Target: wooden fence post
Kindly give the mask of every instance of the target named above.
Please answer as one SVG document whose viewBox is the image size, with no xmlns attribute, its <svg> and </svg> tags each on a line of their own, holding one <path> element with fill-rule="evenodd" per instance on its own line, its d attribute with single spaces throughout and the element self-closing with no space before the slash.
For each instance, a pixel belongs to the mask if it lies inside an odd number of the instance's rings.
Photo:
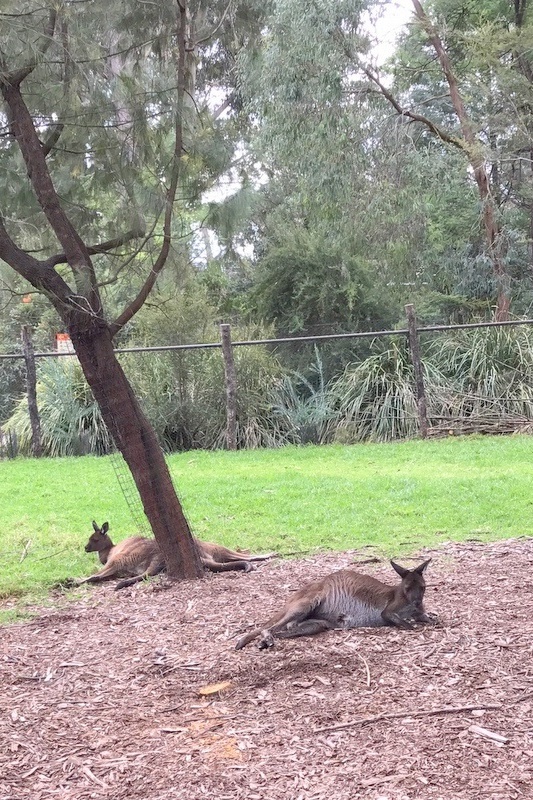
<svg viewBox="0 0 533 800">
<path fill-rule="evenodd" d="M 226 445 L 228 450 L 237 450 L 237 385 L 236 372 L 231 339 L 231 326 L 228 324 L 221 324 L 220 326 L 225 375 L 226 399 Z"/>
<path fill-rule="evenodd" d="M 420 355 L 420 345 L 416 318 L 415 309 L 413 304 L 407 304 L 405 308 L 408 324 L 408 342 L 414 370 L 417 401 L 419 431 L 422 438 L 427 438 L 428 432 L 427 406 L 421 358 Z"/>
<path fill-rule="evenodd" d="M 41 432 L 37 401 L 36 382 L 36 369 L 33 344 L 30 325 L 24 325 L 21 332 L 22 338 L 22 346 L 26 370 L 27 398 L 30 422 L 32 433 L 32 442 L 31 449 L 34 457 L 40 457 L 42 453 Z"/>
</svg>

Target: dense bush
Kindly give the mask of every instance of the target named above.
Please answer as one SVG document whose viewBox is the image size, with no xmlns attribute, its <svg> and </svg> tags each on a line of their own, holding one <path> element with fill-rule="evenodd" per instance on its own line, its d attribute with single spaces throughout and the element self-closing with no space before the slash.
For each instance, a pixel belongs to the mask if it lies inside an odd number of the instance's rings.
<svg viewBox="0 0 533 800">
<path fill-rule="evenodd" d="M 165 449 L 169 451 L 199 448 L 208 449 L 223 447 L 226 422 L 226 403 L 223 359 L 219 348 L 213 349 L 123 356 L 124 366 L 150 420 L 154 426 Z M 274 446 L 283 441 L 283 434 L 268 399 L 271 388 L 281 376 L 281 368 L 277 359 L 261 346 L 233 348 L 237 377 L 237 440 L 240 447 Z"/>
<path fill-rule="evenodd" d="M 100 411 L 85 380 L 78 362 L 74 357 L 64 357 L 60 359 L 47 359 L 39 363 L 37 387 L 37 400 L 40 419 L 43 454 L 50 456 L 64 456 L 108 453 L 112 447 L 111 438 L 101 416 Z M 30 454 L 32 434 L 26 396 L 22 396 L 18 402 L 15 411 L 2 427 L 6 432 L 16 436 L 20 453 Z"/>
</svg>

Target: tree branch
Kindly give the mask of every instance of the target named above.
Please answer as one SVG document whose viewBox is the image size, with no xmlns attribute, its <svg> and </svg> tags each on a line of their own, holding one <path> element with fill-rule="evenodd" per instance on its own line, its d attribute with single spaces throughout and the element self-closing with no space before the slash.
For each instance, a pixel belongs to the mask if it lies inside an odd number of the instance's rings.
<svg viewBox="0 0 533 800">
<path fill-rule="evenodd" d="M 51 45 L 53 39 L 57 17 L 57 11 L 50 8 L 48 21 L 43 32 L 43 41 L 36 56 L 29 61 L 28 64 L 20 69 L 10 73 L 8 72 L 0 76 L 0 80 L 11 84 L 18 87 L 22 81 L 34 70 Z M 5 68 L 3 62 L 1 67 Z"/>
<path fill-rule="evenodd" d="M 393 107 L 400 116 L 422 124 L 426 127 L 438 138 L 442 141 L 452 145 L 461 150 L 465 151 L 465 143 L 462 139 L 451 134 L 427 117 L 403 107 L 394 96 L 379 79 L 379 77 L 361 62 L 356 53 L 354 53 L 341 28 L 337 27 L 334 33 L 334 37 L 343 50 L 348 59 L 358 66 L 368 79 L 378 87 L 380 93 Z"/>
<path fill-rule="evenodd" d="M 230 0 L 223 13 L 218 23 L 212 30 L 210 33 L 200 39 L 198 39 L 191 48 L 192 51 L 199 45 L 205 42 L 210 40 L 217 32 L 223 24 L 232 4 L 231 0 Z"/>
<path fill-rule="evenodd" d="M 454 72 L 448 55 L 443 45 L 440 37 L 426 14 L 419 0 L 412 0 L 415 9 L 415 13 L 436 53 L 443 72 L 449 87 L 451 100 L 462 130 L 465 141 L 475 149 L 479 149 L 479 143 L 476 138 L 459 90 L 458 82 Z"/>
<path fill-rule="evenodd" d="M 63 278 L 59 275 L 45 262 L 36 259 L 25 251 L 18 247 L 8 233 L 3 219 L 0 214 L 0 258 L 31 284 L 37 290 L 44 293 L 50 300 L 56 309 L 64 312 L 66 307 L 72 308 L 72 290 Z"/>
<path fill-rule="evenodd" d="M 457 148 L 463 151 L 465 150 L 465 143 L 462 139 L 451 134 L 427 117 L 402 107 L 392 94 L 381 82 L 378 77 L 371 72 L 368 68 L 361 66 L 361 68 L 365 74 L 378 88 L 383 97 L 392 105 L 399 115 L 425 125 L 434 135 L 442 141 L 452 145 Z"/>
<path fill-rule="evenodd" d="M 77 310 L 84 310 L 90 314 L 100 313 L 101 305 L 93 267 L 86 247 L 61 205 L 58 195 L 53 184 L 41 143 L 38 137 L 32 118 L 21 94 L 19 82 L 9 82 L 0 82 L 0 90 L 8 108 L 12 130 L 18 144 L 25 163 L 30 181 L 39 203 L 52 229 L 63 247 L 67 261 L 73 273 L 79 298 L 83 299 Z"/>
<path fill-rule="evenodd" d="M 177 28 L 178 61 L 177 92 L 177 103 L 175 119 L 174 149 L 172 159 L 170 180 L 165 199 L 165 211 L 163 227 L 163 245 L 148 277 L 135 298 L 110 326 L 112 337 L 138 312 L 149 295 L 168 258 L 172 237 L 173 208 L 176 197 L 181 171 L 181 161 L 183 149 L 183 123 L 185 88 L 187 12 L 187 0 L 177 0 L 179 22 Z"/>
<path fill-rule="evenodd" d="M 144 235 L 144 231 L 137 229 L 133 229 L 123 235 L 99 244 L 90 246 L 85 246 L 89 255 L 101 254 L 117 248 L 125 244 L 133 239 L 138 238 Z M 68 259 L 64 253 L 60 253 L 48 258 L 43 264 L 50 268 L 63 263 L 68 263 Z"/>
</svg>

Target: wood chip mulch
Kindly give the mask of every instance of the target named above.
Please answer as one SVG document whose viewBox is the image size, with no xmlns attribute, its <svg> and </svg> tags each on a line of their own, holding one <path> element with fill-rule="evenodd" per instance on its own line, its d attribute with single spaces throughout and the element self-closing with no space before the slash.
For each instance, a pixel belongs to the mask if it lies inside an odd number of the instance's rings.
<svg viewBox="0 0 533 800">
<path fill-rule="evenodd" d="M 279 641 L 273 651 L 261 652 L 253 644 L 239 653 L 234 650 L 235 639 L 254 622 L 262 622 L 297 588 L 307 581 L 357 562 L 360 570 L 394 583 L 394 574 L 385 560 L 373 564 L 370 551 L 324 554 L 298 560 L 269 562 L 250 574 L 208 575 L 204 581 L 175 584 L 155 582 L 114 593 L 112 585 L 89 589 L 77 600 L 58 595 L 30 621 L 0 629 L 0 800 L 141 800 L 199 799 L 224 800 L 475 800 L 506 800 L 533 797 L 533 539 L 525 538 L 489 544 L 451 544 L 417 555 L 434 557 L 427 573 L 426 607 L 440 616 L 441 627 L 423 627 L 409 633 L 389 628 L 330 632 L 311 638 Z"/>
</svg>

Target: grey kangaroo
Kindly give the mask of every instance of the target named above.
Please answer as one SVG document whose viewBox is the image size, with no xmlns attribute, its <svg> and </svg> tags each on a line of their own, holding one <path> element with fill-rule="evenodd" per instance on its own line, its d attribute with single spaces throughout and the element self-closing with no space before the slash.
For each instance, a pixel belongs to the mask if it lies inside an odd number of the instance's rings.
<svg viewBox="0 0 533 800">
<path fill-rule="evenodd" d="M 401 578 L 401 582 L 395 586 L 390 586 L 372 577 L 349 570 L 336 571 L 323 579 L 311 583 L 296 592 L 279 612 L 272 617 L 264 626 L 248 633 L 237 642 L 236 649 L 240 650 L 260 635 L 259 650 L 274 646 L 274 637 L 285 638 L 313 635 L 326 630 L 337 628 L 373 627 L 389 625 L 405 629 L 413 629 L 413 623 L 435 623 L 436 617 L 427 615 L 423 606 L 425 587 L 423 572 L 432 559 L 428 559 L 411 571 L 391 561 L 391 565 Z"/>
<path fill-rule="evenodd" d="M 94 583 L 117 578 L 126 578 L 115 585 L 117 590 L 131 585 L 151 576 L 155 576 L 165 570 L 165 564 L 155 540 L 137 536 L 128 538 L 114 545 L 108 534 L 109 525 L 106 521 L 101 528 L 93 521 L 94 531 L 85 547 L 85 552 L 98 552 L 100 561 L 104 566 L 99 572 L 77 582 L 77 584 Z M 202 564 L 207 569 L 214 572 L 234 570 L 250 571 L 254 568 L 250 562 L 267 560 L 277 555 L 273 553 L 261 555 L 253 555 L 228 549 L 223 546 L 195 539 Z"/>
</svg>

